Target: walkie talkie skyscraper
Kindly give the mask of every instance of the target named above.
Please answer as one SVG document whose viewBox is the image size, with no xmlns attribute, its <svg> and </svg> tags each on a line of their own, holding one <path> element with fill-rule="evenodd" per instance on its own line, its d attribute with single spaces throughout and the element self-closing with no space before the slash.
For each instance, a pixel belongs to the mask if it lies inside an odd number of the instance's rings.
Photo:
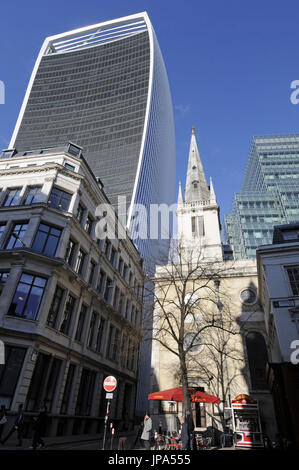
<svg viewBox="0 0 299 470">
<path fill-rule="evenodd" d="M 128 208 L 127 227 L 130 228 L 133 203 L 139 203 L 147 207 L 151 203 L 173 203 L 175 199 L 175 144 L 172 102 L 166 70 L 158 42 L 147 12 L 138 14 L 78 29 L 46 38 L 36 61 L 9 147 L 22 151 L 61 145 L 71 141 L 83 147 L 83 154 L 95 175 L 101 178 L 106 193 L 112 204 L 116 207 L 118 195 L 126 195 Z"/>
</svg>

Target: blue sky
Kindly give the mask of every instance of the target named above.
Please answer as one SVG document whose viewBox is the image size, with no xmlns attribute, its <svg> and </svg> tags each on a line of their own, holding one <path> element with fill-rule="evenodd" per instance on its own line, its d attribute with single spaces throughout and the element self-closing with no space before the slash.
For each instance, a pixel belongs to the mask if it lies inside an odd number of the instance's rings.
<svg viewBox="0 0 299 470">
<path fill-rule="evenodd" d="M 7 148 L 18 114 L 30 75 L 40 48 L 45 37 L 79 27 L 147 10 L 154 26 L 167 68 L 173 99 L 177 146 L 177 181 L 182 180 L 184 185 L 191 129 L 194 124 L 199 149 L 207 177 L 212 177 L 222 217 L 229 212 L 234 190 L 239 191 L 246 163 L 252 136 L 285 133 L 299 133 L 299 105 L 293 105 L 290 100 L 290 85 L 293 80 L 299 80 L 299 2 L 295 0 L 225 0 L 97 0 L 53 0 L 49 2 L 15 0 L 1 5 L 1 16 L 0 80 L 5 83 L 5 104 L 0 106 L 0 148 Z"/>
</svg>

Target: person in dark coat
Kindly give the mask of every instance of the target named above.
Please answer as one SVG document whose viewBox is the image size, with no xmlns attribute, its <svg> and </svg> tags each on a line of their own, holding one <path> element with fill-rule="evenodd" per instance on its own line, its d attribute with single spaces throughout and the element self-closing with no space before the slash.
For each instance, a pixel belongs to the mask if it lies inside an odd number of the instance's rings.
<svg viewBox="0 0 299 470">
<path fill-rule="evenodd" d="M 186 413 L 186 418 L 185 420 L 187 424 L 188 431 L 189 437 L 189 441 L 190 449 L 192 450 L 195 448 L 194 443 L 194 425 L 192 417 L 190 411 L 187 410 Z"/>
<path fill-rule="evenodd" d="M 40 447 L 45 447 L 45 443 L 42 438 L 45 434 L 47 422 L 48 417 L 47 408 L 45 405 L 41 410 L 37 418 L 36 419 L 34 430 L 33 442 L 32 446 L 35 451 L 38 445 Z"/>
<path fill-rule="evenodd" d="M 6 414 L 6 410 L 5 405 L 1 405 L 0 414 L 0 440 L 2 436 L 3 429 L 7 421 Z"/>
<path fill-rule="evenodd" d="M 188 428 L 188 424 L 184 417 L 181 417 L 180 420 L 181 425 L 181 429 L 180 433 L 182 445 L 181 449 L 184 450 L 190 450 L 190 436 Z"/>
<path fill-rule="evenodd" d="M 24 425 L 24 421 L 23 404 L 19 404 L 18 411 L 15 422 L 13 427 L 6 436 L 2 441 L 1 439 L 1 444 L 4 444 L 12 434 L 16 431 L 17 431 L 18 441 L 19 441 L 17 446 L 22 446 L 23 429 Z"/>
</svg>

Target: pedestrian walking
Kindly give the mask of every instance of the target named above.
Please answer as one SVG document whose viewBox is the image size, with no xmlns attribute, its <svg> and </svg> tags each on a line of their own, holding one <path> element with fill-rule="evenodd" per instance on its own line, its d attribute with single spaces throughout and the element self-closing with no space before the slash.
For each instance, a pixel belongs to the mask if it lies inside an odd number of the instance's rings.
<svg viewBox="0 0 299 470">
<path fill-rule="evenodd" d="M 36 451 L 37 446 L 40 447 L 44 447 L 45 443 L 43 439 L 41 438 L 45 436 L 45 435 L 48 417 L 48 414 L 46 405 L 44 405 L 39 414 L 36 420 L 34 427 L 34 432 L 32 448 Z"/>
<path fill-rule="evenodd" d="M 150 448 L 150 442 L 152 426 L 152 421 L 148 412 L 146 412 L 144 420 L 142 436 L 141 434 L 141 440 L 143 440 L 144 446 L 146 450 L 149 450 Z"/>
<path fill-rule="evenodd" d="M 6 423 L 7 422 L 6 411 L 5 405 L 1 405 L 0 414 L 0 439 L 1 439 L 3 431 L 4 426 Z"/>
<path fill-rule="evenodd" d="M 17 447 L 18 446 L 22 446 L 23 429 L 24 425 L 24 421 L 23 404 L 19 404 L 18 411 L 14 425 L 12 428 L 3 440 L 1 440 L 1 444 L 4 444 L 15 431 L 17 431 L 18 443 Z"/>
<path fill-rule="evenodd" d="M 189 440 L 190 450 L 192 450 L 195 448 L 194 441 L 194 425 L 193 420 L 191 414 L 189 410 L 186 411 L 186 416 L 185 420 L 187 424 L 188 432 L 189 436 Z"/>
<path fill-rule="evenodd" d="M 133 444 L 132 449 L 134 449 L 138 446 L 139 449 L 141 446 L 141 437 L 143 430 L 144 425 L 143 421 L 141 421 L 138 427 L 138 430 Z"/>
<path fill-rule="evenodd" d="M 180 419 L 181 427 L 180 434 L 182 445 L 182 450 L 190 450 L 190 436 L 188 428 L 188 423 L 184 418 L 183 415 Z"/>
</svg>

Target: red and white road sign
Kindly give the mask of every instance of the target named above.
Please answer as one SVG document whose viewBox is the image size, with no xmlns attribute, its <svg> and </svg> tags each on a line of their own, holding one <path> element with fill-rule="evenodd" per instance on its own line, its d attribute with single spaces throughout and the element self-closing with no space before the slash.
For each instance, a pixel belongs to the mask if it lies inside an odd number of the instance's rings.
<svg viewBox="0 0 299 470">
<path fill-rule="evenodd" d="M 106 377 L 103 383 L 104 390 L 107 392 L 111 392 L 115 390 L 117 386 L 117 381 L 115 377 L 113 376 L 109 376 L 107 377 Z"/>
</svg>

